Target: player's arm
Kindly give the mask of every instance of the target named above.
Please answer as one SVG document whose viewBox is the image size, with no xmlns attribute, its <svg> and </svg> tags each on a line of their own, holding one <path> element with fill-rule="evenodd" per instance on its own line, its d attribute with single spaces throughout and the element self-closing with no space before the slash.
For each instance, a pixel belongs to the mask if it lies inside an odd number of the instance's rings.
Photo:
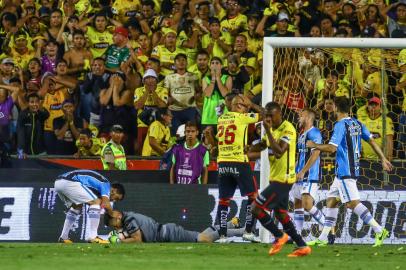
<svg viewBox="0 0 406 270">
<path fill-rule="evenodd" d="M 269 146 L 277 159 L 278 159 L 288 150 L 289 144 L 286 140 L 281 139 L 278 141 L 277 142 L 270 131 L 271 125 L 265 121 L 263 121 L 263 125 L 266 132 L 267 137 L 269 142 Z"/>
<path fill-rule="evenodd" d="M 175 184 L 175 167 L 173 163 L 170 170 L 170 184 Z"/>
<path fill-rule="evenodd" d="M 378 155 L 381 160 L 383 169 L 386 171 L 390 171 L 393 169 L 393 165 L 390 162 L 385 156 L 378 144 L 371 138 L 368 142 L 369 144 L 377 155 Z"/>
<path fill-rule="evenodd" d="M 103 195 L 101 198 L 101 204 L 102 208 L 104 208 L 106 212 L 109 216 L 113 216 L 113 209 L 112 209 L 110 201 L 109 196 Z"/>
<path fill-rule="evenodd" d="M 251 145 L 249 149 L 247 154 L 250 159 L 250 157 L 254 158 L 258 156 L 257 155 L 256 153 L 259 153 L 266 149 L 267 149 L 267 145 L 265 140 L 261 140 L 260 142 L 254 145 Z M 260 153 L 259 156 L 260 158 Z"/>
<path fill-rule="evenodd" d="M 124 243 L 142 243 L 143 241 L 142 242 L 142 237 L 141 230 L 139 230 L 135 231 L 135 232 L 131 234 L 129 238 L 122 239 L 121 242 Z"/>
<path fill-rule="evenodd" d="M 306 142 L 306 147 L 309 148 L 315 148 L 315 149 L 320 151 L 323 152 L 333 153 L 336 152 L 337 148 L 337 146 L 330 143 L 328 144 L 317 144 L 310 140 Z"/>
</svg>

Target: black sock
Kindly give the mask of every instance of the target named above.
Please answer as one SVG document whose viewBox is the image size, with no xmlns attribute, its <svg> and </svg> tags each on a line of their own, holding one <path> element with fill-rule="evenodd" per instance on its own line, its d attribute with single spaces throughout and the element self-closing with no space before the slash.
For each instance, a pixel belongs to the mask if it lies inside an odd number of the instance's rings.
<svg viewBox="0 0 406 270">
<path fill-rule="evenodd" d="M 302 236 L 299 235 L 292 221 L 290 219 L 290 221 L 284 224 L 282 224 L 283 226 L 284 231 L 287 233 L 296 244 L 298 247 L 302 247 L 306 246 L 306 244 L 303 239 Z"/>
<path fill-rule="evenodd" d="M 219 204 L 218 206 L 217 215 L 217 220 L 218 218 L 220 228 L 218 229 L 220 237 L 222 236 L 226 237 L 227 235 L 227 225 L 228 209 L 228 205 Z"/>
<path fill-rule="evenodd" d="M 260 222 L 264 228 L 265 228 L 269 231 L 277 238 L 279 238 L 283 236 L 283 232 L 279 230 L 277 226 L 275 224 L 270 215 L 264 212 L 257 217 Z"/>
<path fill-rule="evenodd" d="M 252 207 L 251 205 L 253 201 L 250 199 L 249 198 L 247 203 L 246 210 L 246 217 L 245 230 L 247 233 L 251 233 L 252 231 L 253 225 L 255 224 L 255 220 L 253 215 L 252 214 Z"/>
</svg>

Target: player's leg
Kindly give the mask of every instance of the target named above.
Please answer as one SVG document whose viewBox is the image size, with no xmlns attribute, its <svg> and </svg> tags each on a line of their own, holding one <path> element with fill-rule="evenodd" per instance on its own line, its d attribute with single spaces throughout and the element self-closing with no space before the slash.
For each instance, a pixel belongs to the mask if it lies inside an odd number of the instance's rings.
<svg viewBox="0 0 406 270">
<path fill-rule="evenodd" d="M 228 213 L 230 201 L 234 194 L 237 186 L 237 183 L 234 178 L 232 174 L 228 173 L 231 171 L 227 164 L 221 163 L 219 165 L 218 185 L 219 189 L 219 199 L 217 211 L 217 220 L 218 218 L 220 228 L 219 232 L 221 238 L 226 239 L 227 233 L 227 225 Z M 224 168 L 224 170 L 221 169 Z"/>
<path fill-rule="evenodd" d="M 387 237 L 389 233 L 386 229 L 382 228 L 374 218 L 368 208 L 360 202 L 360 197 L 359 193 L 355 179 L 343 179 L 341 183 L 341 188 L 340 190 L 342 194 L 342 199 L 343 203 L 345 203 L 348 208 L 352 209 L 355 214 L 357 214 L 364 223 L 370 225 L 374 231 L 376 236 L 375 241 L 374 247 L 380 246 L 383 244 L 383 240 Z"/>
<path fill-rule="evenodd" d="M 207 228 L 202 232 L 200 233 L 198 238 L 198 242 L 213 242 L 221 238 L 218 231 L 219 227 L 217 226 L 212 226 Z M 243 228 L 239 228 L 237 229 L 233 228 L 229 228 L 227 231 L 227 237 L 241 237 L 244 233 L 245 229 Z"/>
<path fill-rule="evenodd" d="M 275 238 L 273 245 L 269 252 L 269 255 L 273 255 L 279 252 L 289 239 L 287 234 L 283 233 L 275 224 L 273 219 L 265 210 L 274 208 L 278 201 L 279 191 L 275 182 L 271 182 L 264 191 L 263 190 L 252 205 L 252 212 L 255 218 L 260 222 L 262 226 L 273 234 Z"/>
<path fill-rule="evenodd" d="M 54 186 L 55 190 L 60 198 L 68 208 L 68 210 L 66 213 L 65 219 L 63 227 L 61 234 L 59 238 L 59 242 L 66 243 L 73 243 L 69 238 L 69 234 L 75 222 L 79 219 L 82 206 L 82 204 L 73 204 L 72 200 L 70 200 L 71 190 L 76 188 L 76 185 L 72 185 L 73 182 L 65 180 L 56 180 Z"/>
<path fill-rule="evenodd" d="M 324 222 L 324 216 L 323 212 L 316 207 L 314 201 L 315 203 L 315 197 L 317 193 L 318 189 L 318 183 L 305 183 L 303 186 L 301 193 L 302 199 L 302 203 L 304 210 L 308 212 L 319 225 L 323 226 Z"/>
<path fill-rule="evenodd" d="M 245 232 L 242 238 L 247 241 L 259 242 L 254 233 L 253 232 L 253 227 L 255 223 L 254 217 L 252 214 L 252 204 L 256 198 L 258 193 L 258 189 L 255 177 L 253 176 L 251 168 L 247 162 L 242 164 L 238 164 L 237 169 L 238 167 L 239 174 L 240 175 L 236 176 L 238 185 L 242 196 L 247 196 L 248 200 L 246 208 L 246 213 Z"/>
<path fill-rule="evenodd" d="M 335 178 L 327 194 L 326 210 L 325 215 L 325 219 L 322 231 L 318 239 L 306 243 L 311 246 L 314 245 L 323 246 L 327 245 L 328 241 L 328 236 L 332 229 L 335 225 L 337 219 L 338 213 L 338 202 L 337 198 L 341 197 L 340 196 L 339 187 L 339 182 L 338 178 Z"/>
<path fill-rule="evenodd" d="M 296 228 L 299 234 L 301 233 L 303 227 L 304 219 L 304 211 L 302 203 L 302 198 L 301 193 L 302 187 L 302 183 L 296 182 L 298 183 L 293 184 L 293 185 L 290 192 L 291 197 L 293 197 L 294 201 L 294 213 L 293 218 L 295 225 Z"/>
<path fill-rule="evenodd" d="M 201 235 L 202 234 L 196 231 L 190 231 L 185 229 L 181 226 L 174 223 L 168 223 L 163 225 L 165 228 L 165 241 L 168 242 L 209 242 L 210 239 L 205 235 Z M 201 236 L 200 240 L 199 238 L 200 234 Z"/>
<path fill-rule="evenodd" d="M 98 237 L 98 229 L 100 221 L 101 205 L 100 207 L 101 201 L 100 199 L 95 199 L 95 200 L 87 202 L 89 206 L 88 211 L 89 224 L 90 230 L 87 236 L 86 240 L 92 243 L 97 243 L 104 244 L 109 242 Z"/>
<path fill-rule="evenodd" d="M 310 254 L 311 250 L 306 244 L 301 236 L 298 232 L 288 213 L 289 193 L 291 186 L 286 184 L 279 184 L 278 189 L 279 195 L 280 193 L 279 199 L 280 198 L 278 203 L 275 209 L 275 217 L 282 225 L 284 231 L 296 244 L 298 248 L 295 252 L 290 255 L 295 256 L 304 256 Z"/>
</svg>

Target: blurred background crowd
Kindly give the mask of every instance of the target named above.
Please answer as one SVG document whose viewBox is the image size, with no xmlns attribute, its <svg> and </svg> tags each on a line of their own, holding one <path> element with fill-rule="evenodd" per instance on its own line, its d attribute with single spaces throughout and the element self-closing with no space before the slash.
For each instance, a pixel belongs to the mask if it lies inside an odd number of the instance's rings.
<svg viewBox="0 0 406 270">
<path fill-rule="evenodd" d="M 227 103 L 236 93 L 245 94 L 253 103 L 261 104 L 262 91 L 273 91 L 273 99 L 282 105 L 285 117 L 296 125 L 299 111 L 305 107 L 311 107 L 319 112 L 316 125 L 321 129 L 325 140 L 329 138 L 335 119 L 333 111 L 333 97 L 345 95 L 352 100 L 353 108 L 352 113 L 369 128 L 390 158 L 405 158 L 406 126 L 406 50 L 292 48 L 275 50 L 274 89 L 262 88 L 263 37 L 304 37 L 389 38 L 406 38 L 406 1 L 364 0 L 343 1 L 333 0 L 270 0 L 37 0 L 1 0 L 0 6 L 0 138 L 2 155 L 17 154 L 19 158 L 34 155 L 64 155 L 78 158 L 99 156 L 110 143 L 109 151 L 130 155 L 162 157 L 179 138 L 184 136 L 184 123 L 197 122 L 200 132 L 199 138 L 208 149 L 214 148 L 217 117 L 227 109 Z M 249 130 L 249 143 L 259 138 L 259 124 Z M 375 158 L 371 149 L 364 147 L 363 158 Z"/>
</svg>

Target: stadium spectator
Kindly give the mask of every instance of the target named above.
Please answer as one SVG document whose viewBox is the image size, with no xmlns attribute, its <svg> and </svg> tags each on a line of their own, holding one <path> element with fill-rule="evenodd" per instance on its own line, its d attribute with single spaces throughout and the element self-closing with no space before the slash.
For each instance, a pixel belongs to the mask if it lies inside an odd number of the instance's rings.
<svg viewBox="0 0 406 270">
<path fill-rule="evenodd" d="M 44 138 L 45 146 L 47 153 L 51 155 L 55 154 L 56 146 L 56 139 L 54 131 L 53 122 L 54 119 L 63 116 L 62 104 L 65 99 L 69 99 L 69 94 L 63 90 L 65 89 L 56 89 L 55 77 L 52 73 L 46 72 L 43 76 L 41 81 L 42 89 L 44 89 L 45 96 L 44 94 L 42 105 L 44 109 L 48 111 L 50 116 L 47 118 L 44 124 Z"/>
<path fill-rule="evenodd" d="M 123 65 L 126 65 L 126 61 L 130 58 L 130 51 L 127 46 L 128 40 L 128 30 L 123 27 L 116 27 L 114 31 L 113 38 L 113 44 L 108 47 L 104 55 L 106 62 L 105 61 L 106 70 L 113 73 L 123 69 Z"/>
<path fill-rule="evenodd" d="M 120 125 L 113 125 L 110 131 L 110 135 L 111 139 L 104 145 L 101 151 L 101 159 L 103 166 L 103 170 L 127 170 L 126 156 L 125 151 L 121 143 L 123 139 L 124 135 L 124 128 Z"/>
<path fill-rule="evenodd" d="M 222 60 L 217 57 L 212 57 L 210 64 L 210 69 L 211 73 L 209 78 L 209 76 L 204 77 L 202 84 L 204 99 L 201 124 L 204 126 L 211 125 L 217 125 L 218 116 L 215 109 L 224 99 L 225 96 L 231 91 L 232 85 L 232 78 L 226 74 L 222 74 Z"/>
<path fill-rule="evenodd" d="M 198 77 L 194 74 L 187 71 L 187 56 L 183 53 L 175 55 L 175 66 L 176 72 L 166 76 L 164 85 L 167 90 L 168 88 L 168 100 L 169 108 L 173 116 L 171 128 L 171 135 L 175 134 L 179 126 L 188 122 L 196 122 L 198 116 L 198 112 L 196 106 L 196 100 L 199 95 L 201 95 L 201 90 L 198 84 Z"/>
<path fill-rule="evenodd" d="M 123 80 L 119 74 L 115 74 L 110 77 L 110 84 L 109 88 L 100 90 L 100 102 L 101 106 L 100 115 L 100 124 L 99 128 L 101 133 L 100 137 L 108 137 L 108 133 L 113 125 L 118 124 L 122 126 L 125 137 L 122 143 L 128 155 L 133 153 L 133 145 L 132 141 L 136 133 L 136 126 L 134 125 L 135 119 L 135 111 L 133 110 L 132 97 L 132 91 L 126 88 Z"/>
<path fill-rule="evenodd" d="M 203 85 L 202 84 L 202 79 L 210 73 L 209 64 L 209 55 L 207 51 L 205 50 L 200 50 L 197 52 L 196 59 L 196 63 L 188 68 L 188 71 L 195 74 L 197 77 L 198 75 L 199 86 Z"/>
<path fill-rule="evenodd" d="M 358 13 L 360 18 L 359 22 L 360 26 L 360 30 L 363 36 L 369 36 L 372 34 L 378 33 L 380 37 L 388 37 L 387 30 L 385 21 L 385 17 L 382 15 L 380 10 L 378 6 L 374 4 L 369 4 L 359 10 Z"/>
<path fill-rule="evenodd" d="M 322 75 L 322 68 L 324 65 L 325 58 L 323 52 L 319 50 L 312 48 L 306 48 L 303 53 L 303 55 L 299 56 L 298 62 L 299 66 L 299 70 L 303 77 L 313 85 L 315 85 L 318 80 L 321 79 Z"/>
<path fill-rule="evenodd" d="M 383 9 L 381 9 L 383 17 L 387 19 L 387 26 L 390 37 L 397 38 L 402 38 L 406 37 L 406 4 L 403 2 L 396 2 Z M 395 15 L 391 17 L 388 13 L 393 7 L 395 10 Z"/>
<path fill-rule="evenodd" d="M 192 122 L 187 122 L 185 125 L 185 143 L 175 145 L 172 149 L 172 166 L 170 172 L 170 183 L 185 184 L 207 184 L 208 180 L 209 151 L 199 142 L 198 137 L 199 133 L 197 124 Z"/>
<path fill-rule="evenodd" d="M 202 36 L 201 43 L 201 48 L 207 50 L 211 58 L 216 57 L 221 59 L 231 52 L 232 48 L 231 46 L 232 42 L 231 34 L 229 32 L 225 32 L 221 31 L 220 26 L 220 22 L 218 18 L 212 17 L 209 21 L 209 32 Z"/>
<path fill-rule="evenodd" d="M 183 24 L 183 28 L 185 29 L 181 31 L 177 39 L 177 47 L 182 48 L 187 56 L 187 68 L 188 68 L 195 64 L 196 60 L 196 55 L 198 51 L 199 39 L 200 33 L 201 35 L 200 28 L 192 21 L 194 20 L 186 20 Z"/>
<path fill-rule="evenodd" d="M 391 161 L 393 156 L 393 143 L 394 129 L 393 124 L 391 118 L 386 116 L 385 121 L 385 130 L 384 127 L 382 113 L 381 99 L 378 97 L 373 97 L 367 102 L 369 103 L 365 107 L 361 107 L 357 112 L 357 117 L 359 121 L 365 125 L 373 136 L 374 139 L 380 148 L 381 147 L 387 158 Z M 378 159 L 377 155 L 369 144 L 362 142 L 362 157 L 369 159 Z M 385 145 L 385 148 L 382 146 Z"/>
<path fill-rule="evenodd" d="M 233 53 L 240 58 L 239 61 L 241 65 L 243 65 L 250 76 L 250 81 L 244 85 L 244 89 L 245 91 L 249 91 L 254 85 L 254 81 L 255 73 L 258 67 L 256 55 L 249 51 L 248 50 L 247 38 L 245 35 L 239 34 L 238 34 L 235 39 L 234 50 L 233 48 Z"/>
<path fill-rule="evenodd" d="M 105 142 L 104 138 L 96 138 L 92 132 L 89 128 L 85 128 L 80 131 L 79 137 L 76 141 L 76 146 L 78 150 L 74 155 L 75 158 L 89 157 L 100 156 L 101 152 L 102 149 L 105 144 Z"/>
<path fill-rule="evenodd" d="M 229 0 L 226 2 L 225 11 L 221 6 L 219 1 L 214 1 L 214 7 L 217 17 L 221 20 L 220 24 L 220 28 L 221 32 L 226 33 L 230 33 L 232 37 L 231 41 L 233 42 L 236 35 L 243 30 L 247 30 L 247 16 L 241 13 L 241 6 L 239 0 Z"/>
<path fill-rule="evenodd" d="M 227 61 L 226 73 L 232 78 L 232 86 L 231 90 L 232 92 L 236 92 L 241 94 L 244 93 L 244 85 L 250 81 L 250 76 L 245 66 L 241 64 L 241 58 L 236 54 L 232 54 L 228 56 Z"/>
<path fill-rule="evenodd" d="M 86 47 L 86 42 L 84 34 L 81 30 L 75 30 L 72 35 L 72 42 L 73 46 L 68 49 L 64 54 L 63 58 L 67 63 L 68 68 L 67 73 L 68 75 L 72 75 L 76 77 L 80 80 L 84 80 L 84 72 L 90 71 L 90 64 L 92 61 L 92 55 L 90 51 Z"/>
<path fill-rule="evenodd" d="M 168 91 L 165 87 L 160 87 L 157 85 L 158 81 L 158 77 L 156 72 L 151 69 L 147 69 L 143 77 L 143 82 L 144 86 L 136 89 L 134 95 L 134 106 L 138 112 L 138 117 L 137 121 L 138 125 L 137 132 L 136 148 L 139 155 L 142 151 L 142 147 L 148 131 L 148 127 L 153 121 L 153 117 L 158 108 L 166 108 L 168 101 Z"/>
<path fill-rule="evenodd" d="M 174 59 L 176 55 L 183 52 L 183 50 L 177 47 L 176 44 L 177 33 L 171 28 L 165 28 L 162 30 L 164 33 L 164 41 L 163 45 L 157 45 L 152 51 L 150 56 L 155 57 L 160 60 L 160 65 L 161 69 L 160 73 L 165 76 L 171 74 L 175 70 L 174 63 Z"/>
<path fill-rule="evenodd" d="M 318 127 L 320 130 L 322 134 L 323 142 L 327 143 L 330 140 L 336 118 L 334 111 L 334 98 L 332 97 L 327 97 L 324 99 L 324 103 L 322 108 L 320 111 L 320 118 L 318 122 Z"/>
<path fill-rule="evenodd" d="M 402 92 L 403 96 L 402 112 L 399 118 L 399 135 L 398 137 L 400 149 L 398 151 L 398 156 L 401 158 L 406 158 L 406 49 L 403 49 L 399 54 L 398 61 L 398 65 L 401 76 L 401 77 L 397 83 L 395 89 L 396 92 Z"/>
<path fill-rule="evenodd" d="M 30 46 L 29 48 L 28 43 L 28 36 L 25 32 L 21 31 L 18 32 L 13 35 L 14 45 L 15 46 L 9 46 L 11 45 L 8 39 L 3 44 L 2 50 L 4 54 L 11 57 L 16 65 L 17 66 L 21 69 L 23 69 L 27 68 L 28 63 L 30 59 L 34 57 L 35 53 L 34 49 Z"/>
<path fill-rule="evenodd" d="M 45 154 L 44 138 L 43 134 L 44 130 L 44 124 L 45 120 L 49 117 L 49 112 L 44 109 L 40 107 L 40 97 L 36 93 L 32 93 L 27 96 L 28 108 L 20 112 L 18 117 L 17 126 L 17 134 L 18 152 L 19 156 L 23 158 L 27 155 L 34 155 Z"/>
<path fill-rule="evenodd" d="M 165 151 L 169 149 L 170 131 L 169 127 L 172 121 L 172 115 L 171 111 L 167 108 L 160 108 L 156 114 L 156 120 L 149 126 L 147 135 L 144 142 L 142 151 L 142 155 L 147 157 L 152 156 L 162 156 L 165 152 Z"/>
<path fill-rule="evenodd" d="M 290 19 L 288 14 L 284 12 L 280 12 L 277 17 L 275 29 L 265 29 L 265 26 L 269 16 L 265 15 L 259 23 L 256 30 L 256 33 L 263 37 L 263 36 L 268 37 L 293 37 L 295 36 L 295 32 L 290 31 L 289 26 Z M 299 36 L 299 33 L 296 33 L 297 36 Z"/>
<path fill-rule="evenodd" d="M 104 14 L 98 13 L 91 19 L 85 19 L 78 24 L 78 27 L 82 29 L 86 33 L 86 37 L 89 43 L 90 50 L 94 58 L 100 57 L 104 54 L 108 47 L 113 41 L 113 36 L 107 28 L 108 24 L 108 21 L 113 21 L 112 19 L 108 19 Z M 91 26 L 86 26 L 91 22 L 92 22 Z"/>
<path fill-rule="evenodd" d="M 55 147 L 54 154 L 59 155 L 73 155 L 77 151 L 75 142 L 79 137 L 80 129 L 84 128 L 87 123 L 85 125 L 84 120 L 78 117 L 75 117 L 75 111 L 74 105 L 72 100 L 66 99 L 62 104 L 63 116 L 58 117 L 53 120 L 53 126 L 56 138 L 56 142 Z"/>
<path fill-rule="evenodd" d="M 333 19 L 329 16 L 327 15 L 325 15 L 321 17 L 320 22 L 320 27 L 322 35 L 322 37 L 333 37 L 336 31 L 336 28 L 334 27 L 334 23 Z"/>
<path fill-rule="evenodd" d="M 4 84 L 9 84 L 10 79 L 14 76 L 14 72 L 15 64 L 12 58 L 6 58 L 1 61 L 0 70 L 1 71 L 0 78 L 0 82 Z"/>
<path fill-rule="evenodd" d="M 0 84 L 0 142 L 5 143 L 11 148 L 10 142 L 11 144 L 12 112 L 14 104 L 17 100 L 20 89 L 16 87 L 8 85 Z M 12 93 L 9 95 L 9 91 Z"/>
</svg>

